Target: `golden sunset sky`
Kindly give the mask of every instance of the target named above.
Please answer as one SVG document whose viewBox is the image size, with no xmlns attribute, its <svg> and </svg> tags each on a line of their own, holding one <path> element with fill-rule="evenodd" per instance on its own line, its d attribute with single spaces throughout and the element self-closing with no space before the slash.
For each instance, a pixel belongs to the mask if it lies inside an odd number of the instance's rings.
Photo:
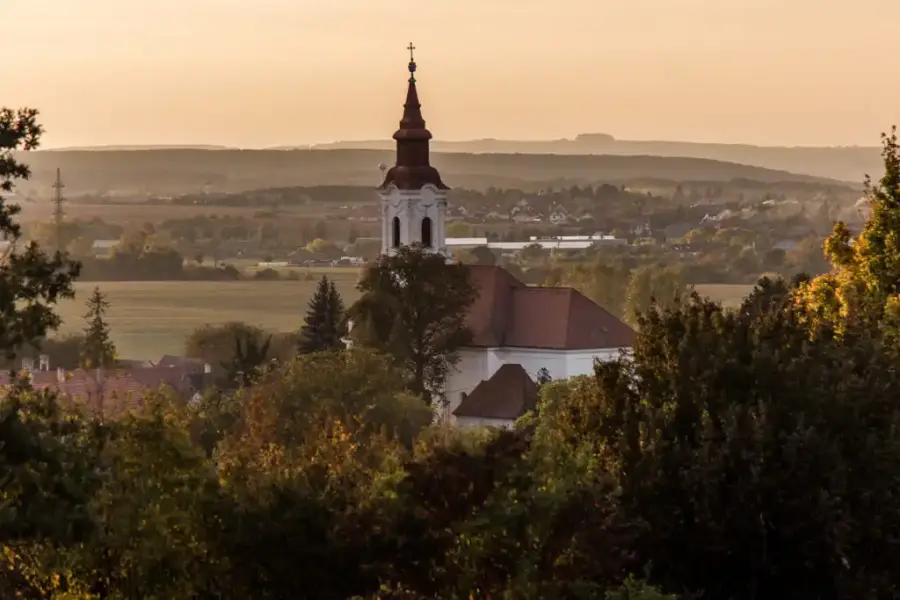
<svg viewBox="0 0 900 600">
<path fill-rule="evenodd" d="M 408 42 L 415 42 L 424 115 L 436 138 L 447 140 L 480 138 L 539 139 L 570 137 L 582 132 L 605 132 L 622 139 L 659 139 L 797 145 L 878 145 L 878 134 L 900 120 L 900 56 L 896 43 L 900 13 L 900 0 L 4 0 L 4 59 L 0 61 L 1 105 L 39 107 L 47 130 L 44 147 L 105 144 L 218 144 L 251 147 L 390 137 L 399 120 L 405 88 Z"/>
</svg>

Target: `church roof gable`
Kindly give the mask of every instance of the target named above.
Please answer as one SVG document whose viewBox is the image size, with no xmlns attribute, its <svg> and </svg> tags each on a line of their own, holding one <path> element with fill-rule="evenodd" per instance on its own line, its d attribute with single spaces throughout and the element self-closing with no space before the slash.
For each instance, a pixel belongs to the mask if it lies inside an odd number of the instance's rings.
<svg viewBox="0 0 900 600">
<path fill-rule="evenodd" d="M 469 266 L 471 280 L 478 293 L 465 322 L 473 334 L 472 347 L 513 347 L 561 350 L 582 350 L 631 347 L 634 333 L 631 328 L 604 309 L 572 288 L 528 287 L 499 266 Z"/>
<path fill-rule="evenodd" d="M 536 384 L 520 364 L 504 364 L 487 380 L 482 381 L 473 389 L 472 393 L 465 397 L 454 412 L 454 416 L 480 418 L 512 420 L 535 408 L 538 396 L 538 389 Z"/>
</svg>

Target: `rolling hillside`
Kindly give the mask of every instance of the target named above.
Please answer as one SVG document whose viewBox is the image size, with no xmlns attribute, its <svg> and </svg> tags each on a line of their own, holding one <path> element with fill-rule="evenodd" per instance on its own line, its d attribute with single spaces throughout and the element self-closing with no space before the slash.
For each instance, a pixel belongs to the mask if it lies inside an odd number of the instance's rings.
<svg viewBox="0 0 900 600">
<path fill-rule="evenodd" d="M 473 153 L 494 153 L 563 154 L 567 155 L 594 154 L 629 156 L 651 156 L 708 159 L 742 164 L 848 181 L 860 182 L 866 173 L 877 173 L 881 168 L 880 147 L 786 147 L 684 142 L 680 141 L 649 141 L 619 140 L 604 134 L 589 134 L 579 136 L 572 140 L 520 141 L 490 139 L 454 142 L 437 141 L 433 143 L 434 150 L 440 152 Z M 390 149 L 390 140 L 380 141 L 352 141 L 314 146 L 313 149 Z"/>
<path fill-rule="evenodd" d="M 27 184 L 26 193 L 48 194 L 57 168 L 61 168 L 69 195 L 105 192 L 128 194 L 176 194 L 209 190 L 228 192 L 274 187 L 321 185 L 376 185 L 380 178 L 378 164 L 392 162 L 393 152 L 374 150 L 232 150 L 154 149 L 150 150 L 62 151 L 44 151 L 29 153 L 22 158 L 33 168 L 33 180 Z M 432 159 L 450 186 L 480 189 L 490 186 L 529 188 L 549 185 L 581 185 L 600 182 L 617 184 L 646 180 L 726 182 L 735 178 L 764 182 L 823 182 L 818 177 L 707 159 L 648 156 L 529 154 L 482 154 L 436 153 Z"/>
</svg>

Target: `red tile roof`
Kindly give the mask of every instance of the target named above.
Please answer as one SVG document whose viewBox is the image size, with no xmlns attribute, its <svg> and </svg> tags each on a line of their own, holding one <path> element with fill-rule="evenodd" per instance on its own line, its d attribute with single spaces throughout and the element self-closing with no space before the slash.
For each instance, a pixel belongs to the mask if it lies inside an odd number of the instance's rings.
<svg viewBox="0 0 900 600">
<path fill-rule="evenodd" d="M 573 288 L 528 287 L 499 266 L 471 265 L 469 269 L 471 281 L 479 292 L 468 312 L 467 325 L 473 334 L 472 347 L 515 347 L 566 350 L 584 350 L 631 347 L 635 333 L 630 327 Z"/>
<path fill-rule="evenodd" d="M 49 390 L 57 393 L 60 398 L 72 405 L 80 406 L 90 413 L 110 417 L 114 417 L 126 411 L 140 408 L 147 393 L 157 390 L 164 385 L 169 386 L 182 396 L 188 395 L 194 391 L 190 379 L 184 369 L 151 367 L 126 370 L 104 370 L 101 375 L 95 370 L 79 369 L 61 372 L 64 380 L 60 381 L 60 372 L 56 370 L 42 371 L 33 371 L 31 384 L 37 390 Z M 10 385 L 10 372 L 2 372 L 0 376 L 0 386 Z"/>
<path fill-rule="evenodd" d="M 467 417 L 511 420 L 519 417 L 536 406 L 538 395 L 538 387 L 520 364 L 503 364 L 490 379 L 480 382 L 469 395 L 465 396 L 454 412 L 455 417 Z"/>
</svg>

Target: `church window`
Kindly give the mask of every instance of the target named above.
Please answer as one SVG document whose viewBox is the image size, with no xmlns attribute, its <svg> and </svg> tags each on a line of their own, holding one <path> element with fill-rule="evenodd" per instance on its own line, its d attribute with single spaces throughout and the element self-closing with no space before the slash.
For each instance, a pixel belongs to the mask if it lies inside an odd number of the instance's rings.
<svg viewBox="0 0 900 600">
<path fill-rule="evenodd" d="M 421 240 L 424 247 L 429 248 L 433 246 L 432 237 L 432 220 L 428 217 L 423 217 L 421 224 Z"/>
<path fill-rule="evenodd" d="M 399 218 L 395 216 L 392 221 L 392 247 L 397 249 L 400 245 L 401 236 L 400 233 L 400 222 Z"/>
</svg>

